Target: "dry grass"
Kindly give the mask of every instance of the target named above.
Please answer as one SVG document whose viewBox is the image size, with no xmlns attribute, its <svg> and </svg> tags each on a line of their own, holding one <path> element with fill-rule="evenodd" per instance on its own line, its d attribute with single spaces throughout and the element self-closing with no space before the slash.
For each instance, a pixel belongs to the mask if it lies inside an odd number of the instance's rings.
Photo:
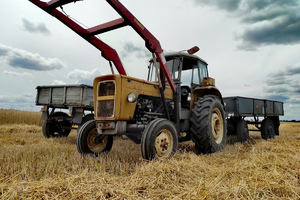
<svg viewBox="0 0 300 200">
<path fill-rule="evenodd" d="M 41 132 L 41 127 L 33 125 L 1 125 L 0 134 L 0 199 L 300 199 L 300 123 L 282 123 L 280 129 L 281 135 L 272 140 L 265 141 L 261 140 L 258 133 L 251 133 L 251 142 L 244 144 L 229 144 L 223 151 L 210 155 L 196 155 L 193 151 L 192 143 L 181 144 L 179 152 L 172 158 L 166 161 L 158 161 L 146 162 L 141 159 L 140 146 L 128 141 L 124 141 L 119 138 L 115 139 L 113 149 L 109 154 L 98 157 L 82 157 L 77 152 L 75 142 L 77 133 L 73 130 L 68 138 L 44 139 Z"/>
<path fill-rule="evenodd" d="M 41 112 L 33 112 L 16 110 L 8 109 L 0 109 L 0 125 L 15 124 L 25 124 L 36 125 L 41 126 L 43 121 L 39 119 L 42 117 L 41 116 Z"/>
</svg>

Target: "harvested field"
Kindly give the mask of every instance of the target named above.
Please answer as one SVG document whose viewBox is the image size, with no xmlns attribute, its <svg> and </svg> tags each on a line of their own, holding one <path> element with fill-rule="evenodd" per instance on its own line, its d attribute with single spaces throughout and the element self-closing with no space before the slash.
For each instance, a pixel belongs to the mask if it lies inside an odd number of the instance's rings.
<svg viewBox="0 0 300 200">
<path fill-rule="evenodd" d="M 42 134 L 40 126 L 24 124 L 0 125 L 0 199 L 300 199 L 300 123 L 281 123 L 279 136 L 269 141 L 261 140 L 258 132 L 251 132 L 251 141 L 244 144 L 229 144 L 223 151 L 209 155 L 196 155 L 191 142 L 181 144 L 178 153 L 170 160 L 146 162 L 141 159 L 140 147 L 129 140 L 125 141 L 119 138 L 115 138 L 114 144 L 110 153 L 97 158 L 88 156 L 83 158 L 77 151 L 75 143 L 76 139 L 76 131 L 72 131 L 68 138 L 45 139 Z"/>
</svg>

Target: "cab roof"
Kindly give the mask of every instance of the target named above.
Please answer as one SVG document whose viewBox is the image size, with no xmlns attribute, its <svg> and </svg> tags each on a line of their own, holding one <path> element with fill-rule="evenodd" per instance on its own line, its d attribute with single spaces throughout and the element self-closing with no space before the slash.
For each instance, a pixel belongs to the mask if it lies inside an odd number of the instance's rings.
<svg viewBox="0 0 300 200">
<path fill-rule="evenodd" d="M 179 56 L 193 59 L 201 60 L 200 61 L 207 65 L 209 64 L 206 62 L 206 61 L 199 57 L 195 55 L 193 55 L 183 52 L 167 52 L 169 53 L 165 53 L 164 55 L 166 58 L 171 57 L 181 57 Z"/>
</svg>

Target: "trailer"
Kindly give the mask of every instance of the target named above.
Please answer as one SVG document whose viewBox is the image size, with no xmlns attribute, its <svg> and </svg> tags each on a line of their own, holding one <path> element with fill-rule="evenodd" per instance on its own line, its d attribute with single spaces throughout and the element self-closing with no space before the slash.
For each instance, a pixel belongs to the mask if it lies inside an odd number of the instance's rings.
<svg viewBox="0 0 300 200">
<path fill-rule="evenodd" d="M 225 112 L 227 124 L 227 135 L 237 135 L 237 142 L 244 142 L 249 139 L 249 131 L 261 131 L 261 137 L 264 139 L 274 138 L 276 134 L 279 135 L 279 129 L 280 123 L 279 116 L 284 116 L 283 102 L 276 101 L 264 99 L 251 98 L 247 97 L 233 96 L 235 97 L 224 97 L 223 99 L 225 103 Z M 248 124 L 253 124 L 257 129 L 248 130 Z M 245 119 L 253 116 L 254 120 L 245 120 Z"/>
<path fill-rule="evenodd" d="M 43 134 L 46 138 L 55 137 L 67 137 L 72 129 L 75 129 L 80 127 L 86 122 L 95 118 L 93 113 L 94 109 L 93 92 L 93 87 L 88 85 L 80 84 L 76 85 L 61 85 L 41 86 L 37 86 L 36 105 L 39 106 L 43 106 L 41 110 L 42 112 L 41 119 L 44 120 L 42 128 Z"/>
</svg>

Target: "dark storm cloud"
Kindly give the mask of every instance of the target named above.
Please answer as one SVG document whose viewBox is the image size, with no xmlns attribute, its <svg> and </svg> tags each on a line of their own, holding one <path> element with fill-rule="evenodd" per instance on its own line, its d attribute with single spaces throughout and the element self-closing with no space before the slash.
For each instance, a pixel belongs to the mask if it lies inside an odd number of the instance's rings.
<svg viewBox="0 0 300 200">
<path fill-rule="evenodd" d="M 296 64 L 298 65 L 289 66 L 285 68 L 284 68 L 280 71 L 269 74 L 266 79 L 264 88 L 265 98 L 273 99 L 279 101 L 290 102 L 288 103 L 294 104 L 293 102 L 299 100 L 300 86 L 300 64 Z"/>
<path fill-rule="evenodd" d="M 46 71 L 58 69 L 61 69 L 65 67 L 63 63 L 59 59 L 55 58 L 45 58 L 39 55 L 40 54 L 35 54 L 20 49 L 16 49 L 11 47 L 6 46 L 0 43 L 0 51 L 1 55 L 0 60 L 3 60 L 4 62 L 12 67 L 16 68 L 20 68 L 39 71 Z"/>
<path fill-rule="evenodd" d="M 128 42 L 124 44 L 123 47 L 124 50 L 121 52 L 121 56 L 125 58 L 132 54 L 134 54 L 139 58 L 149 58 L 151 55 L 146 48 L 147 47 L 139 46 L 138 46 L 131 42 Z"/>
<path fill-rule="evenodd" d="M 298 66 L 287 67 L 286 74 L 287 75 L 295 75 L 300 74 L 300 64 L 296 65 Z"/>
<path fill-rule="evenodd" d="M 286 67 L 285 69 L 278 72 L 273 73 L 269 74 L 270 77 L 274 77 L 278 79 L 284 79 L 291 76 L 300 75 L 300 64 L 296 64 L 296 65 Z"/>
<path fill-rule="evenodd" d="M 50 35 L 51 33 L 44 23 L 41 23 L 29 21 L 29 20 L 23 17 L 22 20 L 22 27 L 27 31 L 33 33 L 41 33 L 45 35 Z"/>
<path fill-rule="evenodd" d="M 285 102 L 289 100 L 290 98 L 290 97 L 283 95 L 279 95 L 273 94 L 275 95 L 267 95 L 266 98 L 267 99 L 278 101 Z"/>
<path fill-rule="evenodd" d="M 197 4 L 210 5 L 229 12 L 232 16 L 240 18 L 241 22 L 246 25 L 244 29 L 241 33 L 236 33 L 236 38 L 244 42 L 238 47 L 245 50 L 255 50 L 258 46 L 277 44 L 294 44 L 300 42 L 300 13 L 299 15 L 300 5 L 299 0 L 291 0 L 287 1 L 277 0 L 236 0 L 238 1 L 232 0 L 221 1 L 215 0 L 211 1 L 201 0 L 194 0 Z"/>
<path fill-rule="evenodd" d="M 270 75 L 266 78 L 268 79 L 265 81 L 267 85 L 271 86 L 280 85 L 281 85 L 291 82 L 291 79 L 287 78 L 283 76 L 282 77 Z"/>
</svg>

